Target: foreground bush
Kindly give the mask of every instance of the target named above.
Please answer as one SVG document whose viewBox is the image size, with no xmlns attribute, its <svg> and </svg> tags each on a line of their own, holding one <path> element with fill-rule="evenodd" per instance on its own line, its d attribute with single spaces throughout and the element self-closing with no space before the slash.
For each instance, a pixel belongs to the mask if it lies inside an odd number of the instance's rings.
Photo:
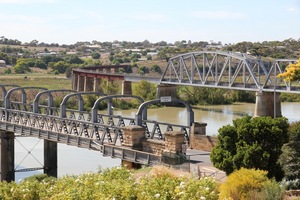
<svg viewBox="0 0 300 200">
<path fill-rule="evenodd" d="M 220 187 L 220 199 L 230 199 L 234 200 L 243 199 L 249 199 L 253 200 L 257 199 L 272 200 L 277 200 L 275 199 L 281 200 L 283 195 L 283 190 L 277 182 L 273 180 L 268 179 L 267 175 L 267 171 L 241 168 L 240 170 L 236 171 L 229 175 L 226 181 Z"/>
<path fill-rule="evenodd" d="M 279 162 L 284 172 L 284 185 L 285 183 L 287 189 L 300 189 L 300 136 L 300 121 L 292 123 L 291 123 L 289 127 L 289 142 L 283 145 L 282 149 L 282 153 L 279 158 Z"/>
<path fill-rule="evenodd" d="M 210 155 L 211 160 L 215 167 L 223 171 L 228 175 L 241 168 L 256 169 L 264 170 L 268 171 L 268 177 L 271 178 L 275 177 L 277 181 L 281 181 L 283 177 L 284 173 L 278 161 L 278 159 L 281 153 L 281 149 L 284 144 L 288 142 L 288 129 L 289 125 L 287 119 L 283 117 L 278 118 L 264 117 L 257 117 L 253 118 L 248 116 L 239 119 L 233 120 L 233 125 L 224 126 L 219 129 L 218 144 L 213 149 Z"/>
<path fill-rule="evenodd" d="M 60 179 L 34 178 L 28 179 L 23 181 L 18 184 L 14 183 L 0 182 L 0 199 L 20 199 L 24 200 L 47 199 L 68 199 L 100 199 L 131 200 L 140 199 L 144 200 L 157 199 L 201 199 L 214 200 L 218 199 L 218 185 L 213 179 L 207 178 L 198 179 L 185 176 L 181 176 L 164 167 L 155 167 L 148 173 L 147 173 L 138 179 L 132 174 L 132 172 L 124 168 L 115 168 L 103 170 L 98 173 L 88 173 L 78 176 L 66 176 Z"/>
</svg>

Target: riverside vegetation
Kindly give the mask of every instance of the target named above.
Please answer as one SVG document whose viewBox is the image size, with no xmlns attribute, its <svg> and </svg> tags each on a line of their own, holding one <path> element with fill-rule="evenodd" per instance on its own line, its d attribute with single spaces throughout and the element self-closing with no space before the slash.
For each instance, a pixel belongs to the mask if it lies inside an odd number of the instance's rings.
<svg viewBox="0 0 300 200">
<path fill-rule="evenodd" d="M 0 182 L 0 199 L 234 199 L 283 199 L 285 189 L 300 189 L 300 183 L 299 164 L 300 166 L 299 139 L 300 127 L 299 122 L 289 125 L 287 140 L 282 143 L 280 147 L 276 147 L 276 156 L 268 155 L 268 151 L 261 154 L 264 149 L 258 141 L 253 142 L 253 138 L 259 136 L 260 131 L 280 133 L 278 126 L 262 127 L 257 124 L 246 123 L 241 126 L 232 127 L 228 126 L 221 130 L 219 141 L 223 141 L 217 149 L 221 152 L 232 146 L 240 149 L 230 149 L 230 155 L 225 153 L 225 161 L 219 158 L 214 164 L 218 166 L 217 162 L 235 163 L 234 169 L 229 169 L 228 178 L 225 183 L 219 183 L 212 179 L 203 177 L 199 179 L 195 176 L 177 176 L 165 168 L 144 169 L 148 175 L 136 178 L 135 174 L 139 174 L 139 171 L 129 171 L 123 168 L 117 168 L 102 170 L 97 173 L 84 174 L 79 176 L 67 176 L 57 179 L 52 178 L 41 175 L 23 180 L 19 184 Z M 5 60 L 11 62 L 15 67 L 1 69 L 5 75 L 1 77 L 0 84 L 15 84 L 23 86 L 37 86 L 52 89 L 71 89 L 70 75 L 71 68 L 104 63 L 96 58 L 82 60 L 77 56 L 70 56 L 60 57 L 57 61 L 54 56 L 46 57 L 40 60 L 28 57 L 17 59 L 3 52 L 0 56 Z M 178 93 L 180 98 L 194 104 L 224 104 L 236 101 L 254 102 L 255 94 L 250 92 L 231 91 L 216 89 L 211 89 L 192 87 L 180 87 Z M 155 98 L 155 85 L 142 81 L 133 85 L 133 94 L 148 100 Z M 160 66 L 144 67 L 136 64 L 137 60 L 133 55 L 131 59 L 133 72 L 144 74 L 149 72 L 161 74 Z M 266 158 L 271 158 L 273 166 L 281 167 L 282 174 L 270 172 L 268 167 L 263 167 L 264 172 L 251 161 L 253 155 L 258 164 Z M 109 94 L 119 93 L 120 87 L 118 82 L 104 82 L 102 86 L 104 93 Z M 283 94 L 281 99 L 289 101 L 299 101 L 299 95 L 287 95 Z M 114 103 L 127 108 L 133 108 L 135 103 L 124 103 L 119 100 Z M 96 97 L 88 95 L 86 105 L 92 105 Z M 111 53 L 109 59 L 116 59 L 120 53 Z M 296 68 L 291 68 L 287 77 L 291 74 L 298 74 Z M 246 134 L 247 138 L 243 136 L 242 132 L 249 129 L 254 130 Z M 237 134 L 233 137 L 236 141 L 230 140 L 229 134 Z M 166 56 L 170 58 L 171 52 L 166 52 Z M 119 57 L 116 64 L 122 63 Z M 241 119 L 239 123 L 243 121 L 250 122 L 246 119 Z M 272 149 L 272 142 L 267 145 Z M 271 178 L 276 177 L 278 182 Z M 278 154 L 282 150 L 281 156 Z M 278 180 L 283 176 L 283 180 Z"/>
<path fill-rule="evenodd" d="M 21 199 L 25 200 L 50 199 L 62 199 L 73 200 L 78 199 L 89 200 L 98 199 L 121 200 L 154 200 L 158 199 L 175 200 L 206 200 L 229 199 L 266 199 L 274 200 L 283 198 L 283 190 L 281 186 L 273 180 L 268 179 L 265 171 L 250 169 L 242 169 L 231 174 L 224 183 L 218 183 L 213 178 L 205 177 L 198 177 L 194 175 L 184 173 L 161 166 L 157 166 L 152 168 L 143 168 L 134 172 L 122 167 L 101 170 L 97 173 L 87 173 L 76 176 L 67 176 L 57 179 L 41 175 L 30 177 L 22 181 L 18 184 L 13 182 L 9 183 L 5 182 L 0 182 L 0 199 Z"/>
</svg>

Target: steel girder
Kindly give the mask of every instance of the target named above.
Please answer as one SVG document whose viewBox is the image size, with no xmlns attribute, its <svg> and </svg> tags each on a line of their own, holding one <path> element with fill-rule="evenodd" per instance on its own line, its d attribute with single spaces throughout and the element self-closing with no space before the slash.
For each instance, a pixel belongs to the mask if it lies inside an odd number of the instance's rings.
<svg viewBox="0 0 300 200">
<path fill-rule="evenodd" d="M 287 83 L 282 80 L 281 82 L 276 77 L 278 74 L 283 72 L 290 63 L 296 62 L 296 59 L 278 59 L 273 62 L 272 66 L 265 66 L 266 61 L 245 54 L 217 51 L 202 51 L 198 52 L 193 52 L 179 55 L 169 59 L 166 69 L 162 75 L 160 83 L 163 84 L 170 84 L 207 87 L 218 88 L 243 90 L 256 91 L 274 91 L 274 89 L 279 92 L 291 92 L 300 93 L 300 87 L 295 86 L 291 88 L 291 83 Z"/>
</svg>

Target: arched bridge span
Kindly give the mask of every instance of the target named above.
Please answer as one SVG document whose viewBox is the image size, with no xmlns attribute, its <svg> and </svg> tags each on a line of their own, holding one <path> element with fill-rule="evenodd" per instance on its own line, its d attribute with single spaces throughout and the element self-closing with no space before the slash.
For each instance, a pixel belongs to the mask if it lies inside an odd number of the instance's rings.
<svg viewBox="0 0 300 200">
<path fill-rule="evenodd" d="M 271 61 L 267 61 L 251 56 L 244 54 L 227 52 L 213 51 L 202 51 L 198 52 L 192 52 L 176 56 L 169 59 L 167 66 L 161 77 L 160 84 L 169 84 L 195 86 L 230 89 L 245 90 L 261 92 L 272 92 L 275 90 L 279 92 L 300 93 L 300 84 L 295 82 L 291 83 L 275 77 L 280 73 L 282 73 L 289 64 L 298 61 L 295 59 L 278 59 Z"/>
</svg>

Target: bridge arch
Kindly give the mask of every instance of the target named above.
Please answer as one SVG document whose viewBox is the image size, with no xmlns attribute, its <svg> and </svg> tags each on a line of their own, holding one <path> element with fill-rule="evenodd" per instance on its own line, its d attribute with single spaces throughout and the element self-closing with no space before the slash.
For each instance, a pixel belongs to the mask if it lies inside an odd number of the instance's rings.
<svg viewBox="0 0 300 200">
<path fill-rule="evenodd" d="M 64 118 L 65 116 L 66 118 L 67 102 L 71 97 L 76 96 L 78 97 L 78 111 L 83 111 L 84 105 L 84 101 L 82 97 L 82 95 L 86 95 L 93 94 L 100 96 L 104 96 L 106 95 L 101 92 L 76 92 L 78 93 L 74 93 L 66 95 L 63 99 L 60 105 L 60 117 Z"/>
<path fill-rule="evenodd" d="M 48 94 L 48 108 L 49 108 L 53 107 L 54 101 L 52 93 L 57 92 L 63 92 L 76 93 L 76 91 L 72 90 L 46 90 L 48 91 L 43 91 L 38 93 L 35 97 L 35 98 L 33 102 L 33 113 L 38 113 L 39 103 L 40 97 L 45 94 Z M 51 115 L 50 110 L 48 111 L 50 112 L 46 113 Z"/>
<path fill-rule="evenodd" d="M 169 59 L 167 66 L 161 77 L 161 83 L 170 84 L 191 85 L 196 86 L 215 87 L 233 89 L 256 90 L 260 87 L 260 83 L 256 74 L 259 73 L 266 73 L 265 67 L 260 65 L 256 58 L 247 56 L 246 54 L 242 54 L 217 51 L 201 51 L 199 52 L 192 52 L 176 56 Z M 256 68 L 259 72 L 255 72 Z"/>
<path fill-rule="evenodd" d="M 275 59 L 271 62 L 268 60 L 264 60 L 260 58 L 245 54 L 231 52 L 213 51 L 201 51 L 197 52 L 191 52 L 175 56 L 169 59 L 167 66 L 161 77 L 160 84 L 183 85 L 217 88 L 241 90 L 259 92 L 274 92 L 275 89 L 277 92 L 300 93 L 300 82 L 286 83 L 284 80 L 276 78 L 278 74 L 284 72 L 285 69 L 289 64 L 297 62 L 297 59 Z M 266 62 L 271 64 L 269 66 L 264 64 Z"/>
<path fill-rule="evenodd" d="M 5 97 L 4 104 L 5 108 L 8 109 L 10 108 L 11 99 L 10 98 L 13 92 L 20 90 L 22 94 L 21 97 L 21 102 L 18 103 L 25 104 L 27 103 L 27 97 L 26 90 L 31 90 L 29 89 L 38 90 L 48 90 L 47 88 L 39 87 L 15 87 L 17 88 L 13 88 L 8 91 Z"/>
<path fill-rule="evenodd" d="M 163 104 L 164 102 L 160 99 L 154 99 L 156 100 L 151 100 L 143 103 L 139 106 L 138 110 L 135 116 L 135 121 L 136 125 L 141 126 L 142 126 L 143 122 L 143 120 L 147 120 L 147 107 L 150 105 L 158 103 Z M 184 105 L 186 107 L 187 111 L 187 126 L 191 126 L 194 121 L 194 113 L 189 103 L 186 102 L 182 100 L 174 98 L 172 98 L 170 99 L 172 100 L 167 102 L 174 103 L 180 103 Z"/>
<path fill-rule="evenodd" d="M 11 87 L 15 88 L 20 87 L 19 85 L 7 84 L 0 84 L 0 86 L 2 93 L 2 95 L 3 101 L 7 93 L 7 87 Z"/>
<path fill-rule="evenodd" d="M 113 115 L 112 103 L 112 99 L 117 98 L 133 98 L 139 100 L 140 103 L 143 103 L 144 101 L 141 97 L 132 95 L 109 95 L 111 96 L 107 96 L 97 99 L 96 102 L 95 102 L 91 112 L 92 112 L 92 121 L 93 123 L 97 123 L 97 119 L 98 109 L 97 109 L 99 105 L 102 101 L 106 100 L 109 102 L 107 104 L 108 108 L 108 115 Z"/>
</svg>

